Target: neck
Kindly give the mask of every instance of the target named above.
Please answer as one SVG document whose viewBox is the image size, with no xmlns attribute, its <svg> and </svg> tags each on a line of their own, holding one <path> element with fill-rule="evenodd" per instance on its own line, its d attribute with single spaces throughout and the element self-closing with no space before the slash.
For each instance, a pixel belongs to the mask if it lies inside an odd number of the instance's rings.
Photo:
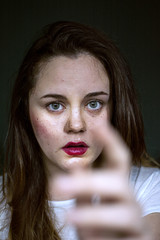
<svg viewBox="0 0 160 240">
<path fill-rule="evenodd" d="M 47 200 L 54 201 L 62 201 L 72 199 L 74 198 L 74 196 L 64 192 L 63 190 L 63 192 L 56 188 L 55 190 L 55 188 L 54 181 L 55 177 L 51 178 L 49 178 L 48 181 L 48 187 L 49 199 Z"/>
<path fill-rule="evenodd" d="M 68 200 L 74 198 L 74 196 L 67 193 L 61 191 L 55 187 L 55 181 L 56 177 L 58 177 L 65 174 L 69 174 L 69 173 L 55 165 L 51 165 L 53 166 L 48 167 L 46 170 L 48 190 L 48 200 L 53 201 L 59 201 Z"/>
</svg>

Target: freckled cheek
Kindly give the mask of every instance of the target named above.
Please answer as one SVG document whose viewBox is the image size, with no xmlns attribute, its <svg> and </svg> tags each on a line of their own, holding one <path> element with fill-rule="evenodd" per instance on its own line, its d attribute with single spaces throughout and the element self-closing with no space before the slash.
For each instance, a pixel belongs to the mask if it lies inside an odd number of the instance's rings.
<svg viewBox="0 0 160 240">
<path fill-rule="evenodd" d="M 52 135 L 53 137 L 53 131 L 55 128 L 55 124 L 51 123 L 51 122 L 44 118 L 40 118 L 32 114 L 31 113 L 30 118 L 32 127 L 34 132 L 37 139 L 37 140 L 40 139 L 49 139 Z"/>
<path fill-rule="evenodd" d="M 102 124 L 106 124 L 106 122 L 110 121 L 110 115 L 109 111 L 104 111 L 100 116 L 100 123 Z"/>
<path fill-rule="evenodd" d="M 108 116 L 107 112 L 105 110 L 104 112 L 97 116 L 93 116 L 88 119 L 87 124 L 88 135 L 89 143 L 93 146 L 94 146 L 92 150 L 97 153 L 100 153 L 102 151 L 103 145 L 100 141 L 97 141 L 97 133 L 94 131 L 97 130 L 98 132 L 98 129 L 104 127 L 102 126 L 106 126 L 106 122 L 107 122 L 109 117 Z"/>
<path fill-rule="evenodd" d="M 110 116 L 108 111 L 103 111 L 100 115 L 96 116 L 92 116 L 88 121 L 88 129 L 92 130 L 93 129 L 97 129 L 103 127 L 101 126 L 106 126 L 107 121 L 110 121 Z"/>
<path fill-rule="evenodd" d="M 32 125 L 36 136 L 39 137 L 46 137 L 47 138 L 49 134 L 48 129 L 48 127 L 42 123 L 38 121 L 36 122 L 34 122 L 33 125 Z"/>
</svg>

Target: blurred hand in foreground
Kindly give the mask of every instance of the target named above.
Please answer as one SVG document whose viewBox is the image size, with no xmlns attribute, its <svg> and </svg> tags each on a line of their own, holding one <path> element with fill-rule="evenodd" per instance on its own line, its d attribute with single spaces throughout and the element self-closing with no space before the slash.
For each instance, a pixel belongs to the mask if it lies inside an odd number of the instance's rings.
<svg viewBox="0 0 160 240">
<path fill-rule="evenodd" d="M 107 123 L 107 126 L 98 130 L 96 133 L 97 139 L 102 142 L 104 146 L 103 153 L 103 168 L 95 169 L 77 169 L 67 176 L 61 176 L 56 178 L 55 186 L 61 190 L 66 192 L 76 197 L 77 199 L 77 203 L 76 208 L 72 209 L 67 215 L 67 221 L 72 224 L 75 225 L 79 234 L 79 238 L 85 240 L 119 239 L 136 240 L 153 240 L 141 216 L 141 210 L 134 197 L 132 190 L 129 185 L 129 176 L 131 161 L 131 153 L 115 129 Z"/>
</svg>

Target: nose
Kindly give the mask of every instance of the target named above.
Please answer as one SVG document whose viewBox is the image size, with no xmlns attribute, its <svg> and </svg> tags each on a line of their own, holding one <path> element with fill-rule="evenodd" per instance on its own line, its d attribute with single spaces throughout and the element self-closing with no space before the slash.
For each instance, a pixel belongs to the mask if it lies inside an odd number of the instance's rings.
<svg viewBox="0 0 160 240">
<path fill-rule="evenodd" d="M 84 120 L 83 115 L 81 112 L 81 109 L 72 109 L 70 112 L 64 128 L 65 132 L 69 133 L 73 132 L 71 133 L 76 133 L 85 132 L 86 130 L 86 125 Z"/>
</svg>

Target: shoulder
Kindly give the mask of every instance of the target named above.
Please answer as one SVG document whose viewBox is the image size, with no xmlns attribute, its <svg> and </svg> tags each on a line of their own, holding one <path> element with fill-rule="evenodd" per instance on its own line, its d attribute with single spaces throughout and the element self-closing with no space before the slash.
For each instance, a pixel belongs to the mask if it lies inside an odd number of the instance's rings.
<svg viewBox="0 0 160 240">
<path fill-rule="evenodd" d="M 143 211 L 143 215 L 145 215 L 156 212 L 160 212 L 160 170 L 159 168 L 149 167 L 137 167 L 133 166 L 131 170 L 130 179 L 131 184 L 134 190 L 135 195 L 137 200 L 140 204 L 142 207 Z"/>
<path fill-rule="evenodd" d="M 3 178 L 4 177 L 0 176 L 0 203 L 2 201 L 3 197 L 2 184 L 3 186 Z"/>
<path fill-rule="evenodd" d="M 2 186 L 3 178 L 1 174 L 0 177 L 0 186 Z"/>
<path fill-rule="evenodd" d="M 160 181 L 160 169 L 155 167 L 142 167 L 144 166 L 138 167 L 134 166 L 131 168 L 130 179 L 131 183 L 135 185 L 135 184 L 139 184 L 145 181 L 145 182 L 148 181 L 146 182 Z"/>
<path fill-rule="evenodd" d="M 8 237 L 9 228 L 10 220 L 10 214 L 9 207 L 6 202 L 6 200 L 4 198 L 2 187 L 3 182 L 3 178 L 4 177 L 0 176 L 0 239 L 7 239 Z"/>
</svg>

